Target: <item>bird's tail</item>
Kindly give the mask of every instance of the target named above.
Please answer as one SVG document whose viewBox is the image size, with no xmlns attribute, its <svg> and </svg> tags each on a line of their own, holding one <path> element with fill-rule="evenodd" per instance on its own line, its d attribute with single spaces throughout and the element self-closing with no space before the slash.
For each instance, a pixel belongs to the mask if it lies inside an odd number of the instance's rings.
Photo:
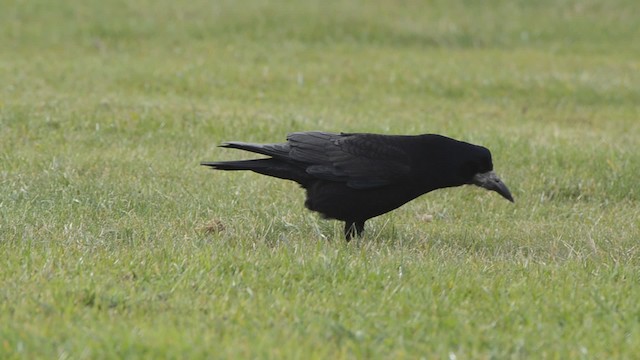
<svg viewBox="0 0 640 360">
<path fill-rule="evenodd" d="M 304 186 L 308 183 L 310 177 L 303 169 L 281 161 L 271 158 L 266 159 L 261 159 L 234 161 L 212 162 L 201 162 L 201 165 L 211 167 L 212 169 L 232 171 L 243 170 L 249 170 L 261 174 L 278 178 L 295 181 Z"/>
</svg>

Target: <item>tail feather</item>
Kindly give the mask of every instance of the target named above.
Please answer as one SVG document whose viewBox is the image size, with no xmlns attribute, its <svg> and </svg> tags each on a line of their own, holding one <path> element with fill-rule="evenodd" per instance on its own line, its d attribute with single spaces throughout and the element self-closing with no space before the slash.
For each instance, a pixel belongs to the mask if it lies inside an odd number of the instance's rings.
<svg viewBox="0 0 640 360">
<path fill-rule="evenodd" d="M 204 166 L 208 166 L 214 169 L 231 171 L 238 170 L 249 170 L 254 171 L 259 169 L 268 167 L 271 159 L 256 159 L 254 160 L 228 161 L 216 162 L 201 162 L 200 165 Z"/>
<path fill-rule="evenodd" d="M 310 175 L 302 168 L 293 165 L 273 158 L 261 159 L 234 161 L 212 162 L 201 162 L 201 165 L 210 167 L 214 169 L 231 171 L 244 170 L 249 170 L 261 174 L 278 178 L 295 181 L 303 186 L 307 185 L 311 179 Z"/>
<path fill-rule="evenodd" d="M 284 159 L 288 158 L 290 150 L 290 146 L 286 143 L 264 144 L 259 144 L 240 142 L 228 142 L 221 145 L 221 147 L 228 148 L 238 149 L 256 153 L 273 157 L 275 158 Z"/>
</svg>

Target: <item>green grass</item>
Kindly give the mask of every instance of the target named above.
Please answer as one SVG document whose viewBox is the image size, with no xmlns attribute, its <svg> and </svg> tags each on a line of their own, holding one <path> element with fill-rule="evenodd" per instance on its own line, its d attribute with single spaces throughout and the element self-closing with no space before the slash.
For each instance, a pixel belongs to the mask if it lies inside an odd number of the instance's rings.
<svg viewBox="0 0 640 360">
<path fill-rule="evenodd" d="M 217 1 L 0 1 L 0 328 L 0 358 L 458 358 L 634 358 L 640 351 L 640 186 L 640 27 L 637 1 L 404 1 L 375 3 L 360 1 Z M 494 194 L 470 187 L 437 191 L 369 222 L 365 239 L 345 245 L 338 222 L 323 221 L 303 208 L 304 193 L 294 184 L 250 174 L 212 172 L 198 166 L 199 160 L 236 159 L 244 155 L 215 147 L 224 140 L 280 142 L 288 131 L 311 130 L 395 133 L 440 133 L 490 147 L 496 169 L 514 193 L 515 205 Z"/>
</svg>

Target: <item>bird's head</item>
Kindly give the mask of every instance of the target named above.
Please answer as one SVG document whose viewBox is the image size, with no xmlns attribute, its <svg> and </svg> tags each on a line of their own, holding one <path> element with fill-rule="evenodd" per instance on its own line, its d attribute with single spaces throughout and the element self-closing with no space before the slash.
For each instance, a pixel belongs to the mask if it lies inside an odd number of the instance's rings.
<svg viewBox="0 0 640 360">
<path fill-rule="evenodd" d="M 462 172 L 468 183 L 496 192 L 509 201 L 514 202 L 514 200 L 508 188 L 496 174 L 493 170 L 491 154 L 489 150 L 481 146 L 476 146 L 473 157 L 472 155 L 464 164 Z"/>
</svg>

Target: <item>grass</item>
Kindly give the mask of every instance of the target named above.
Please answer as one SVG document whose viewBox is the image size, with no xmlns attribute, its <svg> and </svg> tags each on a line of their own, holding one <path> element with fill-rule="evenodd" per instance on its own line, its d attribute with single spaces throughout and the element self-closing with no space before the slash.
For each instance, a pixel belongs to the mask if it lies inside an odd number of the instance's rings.
<svg viewBox="0 0 640 360">
<path fill-rule="evenodd" d="M 636 181 L 640 170 L 640 31 L 636 1 L 514 1 L 300 2 L 276 1 L 219 2 L 29 1 L 0 0 L 0 258 L 0 358 L 27 358 L 633 358 L 640 350 L 640 249 L 640 192 Z M 366 238 L 345 245 L 339 223 L 324 221 L 303 208 L 303 193 L 293 184 L 249 174 L 213 173 L 197 166 L 200 160 L 235 159 L 242 155 L 215 147 L 224 140 L 281 141 L 287 132 L 311 129 L 392 133 L 440 133 L 490 147 L 497 171 L 515 194 L 515 206 L 487 192 L 469 187 L 434 192 L 370 222 Z"/>
</svg>

